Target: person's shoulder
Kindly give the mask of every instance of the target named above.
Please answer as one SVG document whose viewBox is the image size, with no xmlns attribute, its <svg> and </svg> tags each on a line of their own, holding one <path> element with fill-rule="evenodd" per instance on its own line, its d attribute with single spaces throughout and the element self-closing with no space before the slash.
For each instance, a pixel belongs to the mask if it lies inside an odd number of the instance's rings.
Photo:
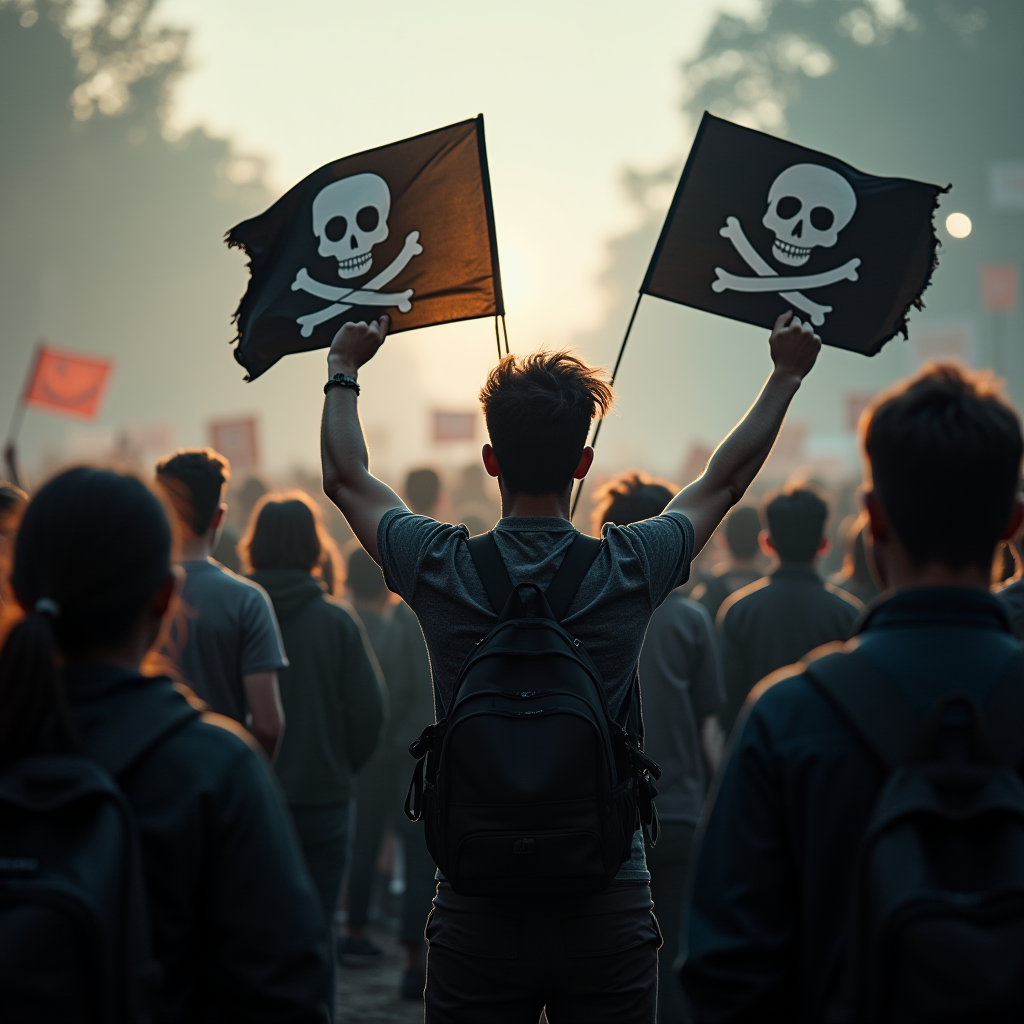
<svg viewBox="0 0 1024 1024">
<path fill-rule="evenodd" d="M 381 518 L 378 528 L 378 545 L 400 544 L 410 541 L 421 543 L 427 540 L 450 539 L 460 537 L 468 537 L 468 530 L 465 526 L 448 524 L 413 512 L 403 506 L 399 506 L 388 510 Z"/>
<path fill-rule="evenodd" d="M 711 624 L 710 614 L 703 604 L 687 595 L 681 586 L 671 592 L 658 610 L 677 619 L 689 622 Z"/>
<path fill-rule="evenodd" d="M 361 623 L 358 612 L 345 600 L 341 597 L 325 594 L 321 600 L 311 603 L 318 614 L 329 620 L 338 624 L 344 629 L 359 632 Z"/>
<path fill-rule="evenodd" d="M 729 594 L 720 606 L 717 617 L 718 624 L 722 625 L 730 614 L 734 620 L 745 611 L 753 609 L 762 600 L 767 596 L 768 592 L 767 588 L 771 582 L 771 576 L 765 576 Z"/>
<path fill-rule="evenodd" d="M 209 571 L 203 571 L 196 578 L 201 587 L 227 595 L 233 596 L 240 600 L 252 599 L 257 597 L 263 600 L 269 601 L 266 590 L 254 581 L 233 571 L 212 559 L 207 563 Z"/>
<path fill-rule="evenodd" d="M 638 541 L 663 541 L 668 537 L 681 537 L 692 544 L 693 529 L 688 519 L 683 513 L 672 511 L 622 526 L 606 523 L 602 530 L 602 538 L 613 546 L 624 543 L 634 543 Z"/>
</svg>

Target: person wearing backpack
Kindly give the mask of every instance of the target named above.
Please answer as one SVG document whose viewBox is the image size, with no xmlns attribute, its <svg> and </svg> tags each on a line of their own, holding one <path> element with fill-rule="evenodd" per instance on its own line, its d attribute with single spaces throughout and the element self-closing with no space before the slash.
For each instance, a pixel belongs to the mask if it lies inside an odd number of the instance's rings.
<svg viewBox="0 0 1024 1024">
<path fill-rule="evenodd" d="M 1020 777 L 1024 740 L 1024 660 L 1004 610 L 987 588 L 995 545 L 1019 531 L 1023 514 L 1017 492 L 1024 446 L 1019 419 L 991 375 L 948 364 L 933 364 L 880 396 L 860 421 L 866 477 L 864 498 L 878 575 L 891 595 L 870 609 L 850 641 L 821 648 L 802 663 L 775 672 L 756 686 L 734 732 L 732 748 L 704 826 L 692 886 L 687 957 L 680 976 L 696 1022 L 951 1022 L 1020 1020 L 1024 1014 L 1024 792 Z"/>
<path fill-rule="evenodd" d="M 0 650 L 0 1019 L 6 1024 L 47 1021 L 99 1024 L 191 1024 L 198 1021 L 326 1022 L 333 998 L 326 925 L 285 808 L 267 762 L 252 737 L 228 717 L 196 711 L 168 678 L 146 677 L 139 666 L 156 642 L 181 579 L 171 562 L 172 530 L 158 497 L 134 476 L 84 466 L 57 475 L 28 503 L 16 536 L 11 586 L 25 614 Z"/>
<path fill-rule="evenodd" d="M 658 828 L 651 804 L 657 767 L 644 753 L 635 671 L 646 626 L 656 607 L 687 578 L 690 562 L 753 479 L 770 451 L 790 402 L 820 351 L 820 339 L 789 312 L 776 321 L 769 345 L 775 368 L 750 411 L 718 449 L 703 476 L 674 497 L 663 514 L 627 527 L 608 526 L 601 542 L 581 536 L 569 520 L 571 487 L 588 473 L 595 453 L 586 443 L 593 418 L 609 411 L 613 392 L 601 373 L 567 351 L 505 357 L 491 372 L 480 395 L 491 441 L 482 452 L 487 473 L 497 478 L 504 516 L 492 532 L 468 541 L 467 530 L 410 513 L 396 493 L 371 475 L 357 409 L 358 371 L 384 343 L 390 320 L 347 324 L 335 335 L 329 355 L 322 437 L 324 486 L 369 554 L 382 565 L 387 583 L 418 615 L 431 659 L 437 720 L 410 748 L 418 759 L 406 811 L 422 819 L 440 878 L 427 932 L 426 1022 L 530 1022 L 546 1007 L 549 1020 L 653 1024 L 656 1014 L 658 929 L 653 916 L 641 821 L 654 839 Z"/>
</svg>

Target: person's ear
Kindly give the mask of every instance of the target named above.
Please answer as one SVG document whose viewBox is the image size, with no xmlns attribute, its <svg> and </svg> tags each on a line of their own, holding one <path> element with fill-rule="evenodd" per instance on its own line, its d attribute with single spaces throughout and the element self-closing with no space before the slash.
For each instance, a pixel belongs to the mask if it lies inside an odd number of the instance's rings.
<svg viewBox="0 0 1024 1024">
<path fill-rule="evenodd" d="M 154 595 L 150 604 L 150 612 L 155 619 L 162 619 L 166 614 L 179 593 L 184 582 L 184 572 L 180 566 L 173 566 L 172 569 L 161 583 Z"/>
<path fill-rule="evenodd" d="M 999 540 L 1003 541 L 1009 541 L 1017 536 L 1024 521 L 1024 500 L 1019 496 L 1015 499 L 1013 511 L 1006 529 Z"/>
<path fill-rule="evenodd" d="M 215 532 L 222 526 L 228 507 L 225 502 L 221 502 L 213 513 L 208 530 Z"/>
<path fill-rule="evenodd" d="M 758 540 L 760 548 L 763 554 L 770 558 L 776 555 L 776 549 L 767 530 L 761 530 L 758 535 Z"/>
<path fill-rule="evenodd" d="M 873 543 L 884 543 L 888 540 L 890 533 L 890 528 L 885 511 L 876 494 L 873 490 L 866 490 L 863 494 L 863 501 L 864 507 L 868 514 L 871 539 Z"/>
<path fill-rule="evenodd" d="M 481 451 L 482 459 L 485 469 L 489 476 L 497 479 L 500 475 L 500 467 L 495 453 L 492 447 L 489 443 L 485 443 Z"/>
<path fill-rule="evenodd" d="M 573 479 L 583 479 L 592 467 L 595 455 L 594 447 L 587 445 L 584 449 L 578 465 L 573 475 Z"/>
</svg>

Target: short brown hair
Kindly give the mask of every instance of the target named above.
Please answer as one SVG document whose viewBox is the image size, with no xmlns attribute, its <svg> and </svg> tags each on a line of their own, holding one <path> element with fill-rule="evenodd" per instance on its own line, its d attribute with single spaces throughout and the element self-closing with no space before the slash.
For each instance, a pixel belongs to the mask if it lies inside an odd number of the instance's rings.
<svg viewBox="0 0 1024 1024">
<path fill-rule="evenodd" d="M 607 413 L 612 406 L 613 394 L 604 371 L 590 365 L 567 350 L 552 353 L 542 352 L 520 357 L 514 354 L 506 355 L 490 373 L 480 395 L 489 435 L 505 484 L 510 491 L 531 494 L 547 494 L 559 492 L 570 485 L 584 448 L 592 420 Z"/>
<path fill-rule="evenodd" d="M 156 479 L 166 493 L 179 520 L 198 537 L 205 534 L 222 499 L 224 489 L 230 479 L 230 468 L 227 458 L 210 448 L 180 449 L 161 460 L 156 467 Z"/>
<path fill-rule="evenodd" d="M 641 521 L 661 514 L 678 489 L 666 481 L 660 480 L 640 471 L 627 471 L 607 482 L 596 491 L 594 498 L 596 506 L 592 515 L 592 532 L 599 535 L 605 523 L 622 526 Z"/>
<path fill-rule="evenodd" d="M 808 564 L 814 560 L 822 541 L 829 510 L 826 500 L 815 489 L 805 486 L 788 486 L 781 491 L 771 492 L 763 498 L 762 511 L 765 527 L 780 561 L 785 563 Z"/>
<path fill-rule="evenodd" d="M 312 572 L 322 563 L 324 554 L 328 556 L 333 577 L 339 576 L 340 559 L 336 546 L 325 530 L 321 509 L 309 495 L 299 489 L 286 492 L 263 495 L 254 509 L 246 532 L 237 548 L 247 571 L 280 570 L 298 570 Z"/>
<path fill-rule="evenodd" d="M 861 417 L 860 435 L 871 485 L 912 560 L 920 566 L 935 562 L 960 570 L 968 565 L 990 567 L 994 549 L 1013 514 L 1024 448 L 1019 416 L 1002 395 L 1002 384 L 991 371 L 973 371 L 952 362 L 929 363 L 921 372 L 881 394 Z"/>
</svg>

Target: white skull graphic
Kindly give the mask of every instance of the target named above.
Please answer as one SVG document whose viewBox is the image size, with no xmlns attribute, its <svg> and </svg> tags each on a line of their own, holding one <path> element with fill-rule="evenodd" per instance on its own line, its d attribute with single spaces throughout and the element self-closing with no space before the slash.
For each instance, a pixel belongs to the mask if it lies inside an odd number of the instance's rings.
<svg viewBox="0 0 1024 1024">
<path fill-rule="evenodd" d="M 372 246 L 388 238 L 388 218 L 391 200 L 388 185 L 380 176 L 370 173 L 362 173 L 339 180 L 324 187 L 317 195 L 312 204 L 313 230 L 320 240 L 318 250 L 321 256 L 332 256 L 338 260 L 338 275 L 343 278 L 357 277 L 369 271 L 372 264 Z"/>
<path fill-rule="evenodd" d="M 773 258 L 779 263 L 794 267 L 803 265 L 809 259 L 813 246 L 830 247 L 835 246 L 839 233 L 852 220 L 857 204 L 856 194 L 846 178 L 831 169 L 819 165 L 803 163 L 791 166 L 778 175 L 771 187 L 768 196 L 768 209 L 761 223 L 777 235 L 772 250 Z"/>
</svg>

